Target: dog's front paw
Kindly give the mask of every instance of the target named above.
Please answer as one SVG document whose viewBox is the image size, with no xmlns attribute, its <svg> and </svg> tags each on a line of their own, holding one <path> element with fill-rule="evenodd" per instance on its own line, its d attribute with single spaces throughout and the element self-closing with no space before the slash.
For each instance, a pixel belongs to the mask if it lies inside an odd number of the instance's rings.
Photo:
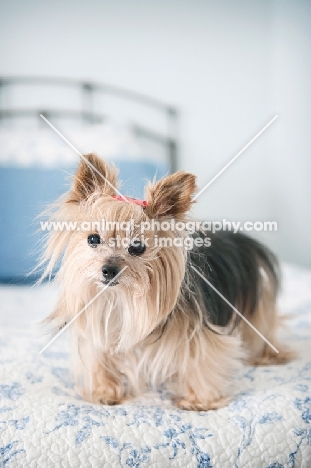
<svg viewBox="0 0 311 468">
<path fill-rule="evenodd" d="M 202 401 L 198 399 L 193 395 L 190 395 L 177 400 L 175 402 L 178 408 L 185 410 L 194 411 L 205 411 L 218 409 L 228 405 L 230 402 L 230 397 L 222 397 L 217 399 L 209 400 Z"/>
<path fill-rule="evenodd" d="M 96 389 L 90 394 L 86 392 L 83 392 L 83 398 L 90 402 L 95 404 L 110 405 L 115 405 L 120 404 L 124 402 L 125 397 L 121 389 L 115 388 L 107 388 L 103 389 L 101 388 Z"/>
<path fill-rule="evenodd" d="M 109 395 L 105 394 L 104 395 L 100 394 L 99 395 L 95 394 L 94 396 L 93 394 L 93 402 L 96 403 L 104 405 L 108 405 L 110 406 L 115 405 L 122 404 L 124 400 L 123 398 L 118 398 L 117 396 L 108 394 Z"/>
</svg>

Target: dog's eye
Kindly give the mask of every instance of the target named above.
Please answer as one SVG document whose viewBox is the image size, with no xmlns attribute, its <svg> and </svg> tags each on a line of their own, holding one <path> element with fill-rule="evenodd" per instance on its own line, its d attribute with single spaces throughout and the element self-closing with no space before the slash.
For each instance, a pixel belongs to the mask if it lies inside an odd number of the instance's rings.
<svg viewBox="0 0 311 468">
<path fill-rule="evenodd" d="M 145 252 L 146 248 L 145 244 L 139 240 L 137 239 L 132 242 L 132 243 L 128 248 L 128 253 L 133 256 L 137 256 L 141 255 Z"/>
<path fill-rule="evenodd" d="M 89 234 L 87 241 L 88 239 L 88 244 L 92 247 L 97 247 L 100 243 L 101 242 L 100 237 L 98 234 L 91 234 L 90 236 Z"/>
</svg>

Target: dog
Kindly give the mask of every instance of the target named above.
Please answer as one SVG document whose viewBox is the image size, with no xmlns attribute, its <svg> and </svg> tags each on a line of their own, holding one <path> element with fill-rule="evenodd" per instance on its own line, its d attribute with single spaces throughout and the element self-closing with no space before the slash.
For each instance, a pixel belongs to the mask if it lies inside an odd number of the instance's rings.
<svg viewBox="0 0 311 468">
<path fill-rule="evenodd" d="M 285 363 L 292 357 L 291 352 L 280 345 L 276 338 L 278 323 L 276 300 L 279 283 L 278 263 L 274 255 L 260 243 L 240 233 L 218 232 L 212 235 L 203 229 L 197 229 L 190 233 L 185 227 L 191 218 L 189 214 L 196 189 L 196 176 L 181 171 L 148 184 L 145 190 L 145 200 L 141 201 L 118 195 L 117 169 L 92 153 L 83 157 L 74 178 L 72 189 L 53 207 L 50 219 L 59 222 L 75 222 L 82 229 L 50 231 L 42 261 L 48 263 L 42 276 L 51 275 L 60 260 L 61 265 L 56 274 L 61 290 L 56 307 L 47 319 L 57 330 L 72 321 L 69 326 L 75 357 L 75 378 L 84 398 L 90 402 L 110 405 L 119 404 L 148 390 L 165 386 L 172 395 L 173 402 L 181 409 L 203 411 L 220 408 L 230 401 L 230 385 L 244 361 L 256 365 Z M 278 352 L 263 340 L 249 324 L 256 328 Z M 103 219 L 111 223 L 102 228 L 101 223 Z M 234 311 L 233 306 L 243 315 L 245 321 Z M 190 238 L 193 248 L 185 247 Z M 212 289 L 205 279 L 218 290 Z"/>
</svg>

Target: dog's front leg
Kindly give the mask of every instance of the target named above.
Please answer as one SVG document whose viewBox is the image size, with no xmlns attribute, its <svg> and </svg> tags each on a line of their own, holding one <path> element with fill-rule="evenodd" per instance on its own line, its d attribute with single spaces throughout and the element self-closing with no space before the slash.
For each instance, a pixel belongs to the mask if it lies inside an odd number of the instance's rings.
<svg viewBox="0 0 311 468">
<path fill-rule="evenodd" d="M 131 383 L 122 370 L 123 365 L 118 357 L 106 355 L 100 359 L 96 359 L 92 364 L 92 368 L 91 372 L 86 369 L 83 363 L 81 363 L 83 374 L 83 391 L 82 389 L 83 398 L 93 403 L 108 405 L 120 404 L 133 395 Z"/>
<path fill-rule="evenodd" d="M 197 336 L 193 338 L 190 346 L 188 359 L 185 371 L 177 374 L 176 401 L 177 406 L 182 409 L 189 410 L 203 411 L 220 408 L 228 404 L 230 400 L 230 396 L 229 387 L 235 374 L 241 365 L 242 352 L 239 338 L 231 336 L 218 335 L 209 330 L 203 330 Z"/>
</svg>

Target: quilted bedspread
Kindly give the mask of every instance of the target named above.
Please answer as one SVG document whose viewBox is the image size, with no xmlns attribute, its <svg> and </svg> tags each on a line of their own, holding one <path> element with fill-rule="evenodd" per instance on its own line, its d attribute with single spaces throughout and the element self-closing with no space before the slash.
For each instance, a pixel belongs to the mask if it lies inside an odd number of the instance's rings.
<svg viewBox="0 0 311 468">
<path fill-rule="evenodd" d="M 202 467 L 249 467 L 254 468 L 311 467 L 311 272 L 287 265 L 284 269 L 284 291 L 279 303 L 283 313 L 292 315 L 282 336 L 288 345 L 298 351 L 298 358 L 288 365 L 267 367 L 245 367 L 237 377 L 233 400 L 227 408 L 206 412 L 186 412 L 174 407 L 165 391 L 146 395 L 130 403 L 112 407 L 86 403 L 77 394 L 71 377 L 66 336 L 59 337 L 42 355 L 38 352 L 51 338 L 44 334 L 38 323 L 52 308 L 57 296 L 57 286 L 46 284 L 34 287 L 0 286 L 0 363 L 0 467 Z"/>
</svg>

